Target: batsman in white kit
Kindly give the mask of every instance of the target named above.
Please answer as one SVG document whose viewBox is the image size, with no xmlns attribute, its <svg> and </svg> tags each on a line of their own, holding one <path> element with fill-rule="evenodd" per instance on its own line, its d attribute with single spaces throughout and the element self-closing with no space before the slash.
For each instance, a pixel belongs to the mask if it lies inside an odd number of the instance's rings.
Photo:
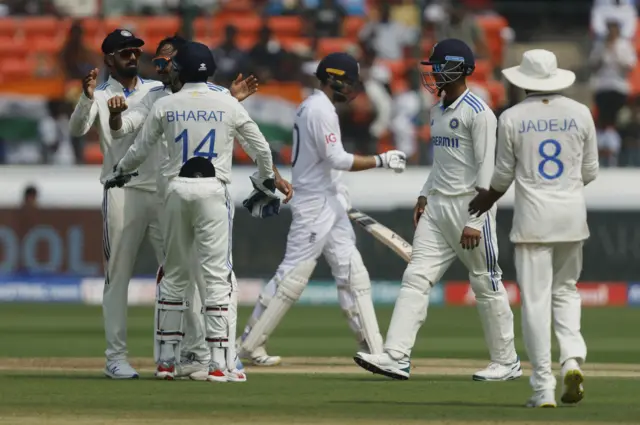
<svg viewBox="0 0 640 425">
<path fill-rule="evenodd" d="M 417 203 L 414 216 L 415 231 L 411 260 L 403 275 L 402 284 L 389 327 L 383 353 L 358 352 L 353 360 L 364 369 L 396 379 L 407 380 L 410 374 L 410 358 L 418 330 L 426 319 L 431 287 L 439 281 L 457 256 L 469 271 L 469 279 L 475 298 L 491 360 L 489 366 L 473 375 L 473 379 L 479 381 L 504 381 L 518 378 L 523 374 L 514 344 L 513 317 L 507 293 L 502 283 L 495 228 L 495 208 L 478 217 L 468 215 L 468 204 L 475 194 L 475 186 L 488 188 L 494 166 L 497 120 L 488 105 L 467 89 L 465 79 L 475 69 L 475 61 L 472 51 L 462 40 L 446 39 L 436 44 L 428 61 L 421 63 L 432 67 L 432 72 L 424 72 L 424 84 L 432 93 L 445 94 L 440 102 L 431 109 L 431 142 L 434 147 L 434 163 Z"/>
<path fill-rule="evenodd" d="M 270 148 L 257 126 L 237 100 L 223 93 L 211 90 L 206 81 L 215 71 L 215 62 L 209 49 L 204 44 L 189 42 L 181 48 L 173 59 L 173 67 L 183 84 L 181 91 L 156 101 L 138 138 L 118 164 L 115 172 L 116 176 L 133 171 L 153 149 L 164 134 L 167 141 L 166 161 L 161 161 L 161 173 L 168 181 L 165 197 L 164 225 L 165 249 L 164 276 L 160 282 L 156 305 L 156 343 L 159 354 L 156 377 L 170 380 L 175 377 L 176 365 L 180 358 L 180 345 L 183 335 L 183 315 L 186 308 L 186 289 L 192 282 L 192 248 L 194 244 L 199 266 L 206 286 L 202 294 L 207 342 L 212 350 L 207 380 L 219 382 L 245 382 L 247 376 L 236 368 L 235 334 L 237 309 L 237 287 L 232 268 L 232 224 L 234 208 L 227 189 L 231 179 L 231 165 L 235 134 L 241 134 L 256 154 L 258 174 L 253 185 L 267 196 L 276 198 L 272 158 Z"/>
<path fill-rule="evenodd" d="M 292 183 L 296 194 L 291 202 L 292 221 L 288 236 L 285 256 L 274 277 L 264 288 L 239 344 L 240 357 L 251 359 L 255 365 L 269 366 L 279 363 L 280 357 L 268 355 L 264 346 L 267 340 L 290 307 L 299 299 L 307 284 L 321 255 L 327 259 L 337 283 L 340 304 L 346 315 L 361 349 L 376 353 L 382 352 L 382 342 L 371 296 L 371 284 L 368 273 L 355 243 L 355 236 L 347 211 L 349 201 L 341 182 L 341 171 L 358 171 L 382 167 L 402 172 L 407 164 L 404 153 L 392 150 L 375 156 L 360 156 L 347 153 L 343 147 L 335 104 L 352 100 L 357 95 L 360 85 L 358 61 L 346 53 L 332 53 L 319 62 L 316 75 L 322 85 L 297 108 L 293 133 Z"/>
<path fill-rule="evenodd" d="M 524 53 L 521 65 L 502 71 L 507 80 L 527 93 L 526 99 L 502 113 L 499 126 L 497 162 L 489 190 L 482 189 L 468 207 L 471 214 L 481 214 L 490 209 L 515 180 L 515 199 L 513 224 L 510 237 L 515 246 L 515 262 L 522 303 L 522 327 L 526 349 L 533 368 L 530 382 L 534 392 L 527 405 L 531 407 L 555 407 L 556 380 L 552 372 L 551 349 L 551 328 L 552 318 L 560 350 L 562 390 L 560 399 L 564 403 L 577 403 L 584 397 L 582 365 L 586 358 L 587 349 L 580 331 L 581 301 L 576 285 L 582 270 L 582 245 L 589 235 L 583 187 L 596 178 L 599 166 L 595 125 L 588 107 L 558 93 L 573 84 L 575 76 L 571 71 L 558 69 L 555 54 L 545 50 L 531 50 Z"/>
<path fill-rule="evenodd" d="M 138 378 L 138 374 L 127 361 L 127 322 L 128 288 L 140 246 L 146 236 L 150 242 L 159 263 L 163 258 L 161 228 L 156 215 L 160 203 L 155 193 L 157 162 L 154 158 L 147 158 L 138 169 L 138 174 L 125 185 L 105 191 L 102 204 L 103 226 L 103 246 L 105 261 L 105 280 L 103 300 L 104 327 L 107 347 L 104 374 L 112 379 L 127 379 Z M 100 181 L 104 184 L 114 166 L 134 141 L 135 133 L 114 141 L 109 129 L 109 115 L 108 99 L 117 95 L 124 96 L 130 106 L 134 106 L 141 102 L 149 91 L 162 86 L 160 82 L 141 79 L 138 75 L 138 60 L 142 52 L 143 41 L 125 29 L 118 29 L 107 35 L 102 44 L 105 65 L 109 68 L 110 77 L 106 82 L 96 87 L 97 69 L 92 70 L 83 82 L 83 92 L 69 122 L 71 136 L 84 136 L 95 122 L 99 133 L 101 150 L 104 156 Z"/>
</svg>

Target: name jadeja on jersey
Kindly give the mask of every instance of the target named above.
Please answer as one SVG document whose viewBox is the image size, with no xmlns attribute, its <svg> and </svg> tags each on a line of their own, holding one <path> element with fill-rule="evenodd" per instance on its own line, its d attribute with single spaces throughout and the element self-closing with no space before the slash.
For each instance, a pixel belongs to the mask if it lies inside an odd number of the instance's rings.
<svg viewBox="0 0 640 425">
<path fill-rule="evenodd" d="M 558 119 L 552 119 L 524 120 L 520 122 L 519 130 L 519 134 L 530 132 L 568 132 L 572 130 L 579 131 L 576 120 L 572 118 Z"/>
</svg>

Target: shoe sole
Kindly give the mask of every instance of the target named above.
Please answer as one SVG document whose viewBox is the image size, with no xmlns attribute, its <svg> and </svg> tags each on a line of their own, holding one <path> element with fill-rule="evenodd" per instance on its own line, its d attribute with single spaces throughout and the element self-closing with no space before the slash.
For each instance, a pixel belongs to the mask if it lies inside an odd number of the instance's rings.
<svg viewBox="0 0 640 425">
<path fill-rule="evenodd" d="M 584 377 L 581 371 L 576 369 L 577 370 L 571 370 L 566 373 L 564 377 L 564 385 L 565 387 L 564 392 L 561 398 L 561 401 L 566 404 L 575 404 L 581 401 L 584 397 L 584 389 L 580 388 L 584 381 Z"/>
<path fill-rule="evenodd" d="M 507 376 L 500 378 L 487 378 L 480 375 L 473 374 L 472 379 L 474 381 L 497 382 L 514 380 L 520 378 L 523 374 L 521 366 L 518 369 L 511 372 Z"/>
<path fill-rule="evenodd" d="M 381 375 L 397 380 L 408 380 L 410 377 L 399 373 L 384 369 L 383 369 L 378 366 L 368 362 L 363 359 L 359 357 L 353 357 L 353 359 L 357 365 L 366 370 L 372 373 Z"/>
<path fill-rule="evenodd" d="M 253 366 L 262 367 L 271 367 L 280 365 L 282 362 L 282 360 L 280 356 L 268 356 L 266 361 L 260 361 L 256 359 L 250 359 L 251 363 Z"/>
<path fill-rule="evenodd" d="M 224 377 L 224 378 L 213 377 L 209 376 L 207 377 L 207 381 L 211 382 L 224 383 L 229 382 L 228 378 Z"/>
<path fill-rule="evenodd" d="M 138 374 L 130 375 L 125 376 L 115 375 L 105 370 L 104 372 L 104 376 L 111 379 L 124 380 L 138 379 L 139 375 Z"/>
<path fill-rule="evenodd" d="M 161 380 L 174 380 L 175 378 L 176 377 L 172 374 L 168 372 L 159 372 L 161 373 L 156 372 L 155 375 L 156 379 Z"/>
<path fill-rule="evenodd" d="M 554 403 L 544 403 L 539 405 L 527 404 L 526 407 L 537 408 L 555 408 L 558 406 Z"/>
</svg>

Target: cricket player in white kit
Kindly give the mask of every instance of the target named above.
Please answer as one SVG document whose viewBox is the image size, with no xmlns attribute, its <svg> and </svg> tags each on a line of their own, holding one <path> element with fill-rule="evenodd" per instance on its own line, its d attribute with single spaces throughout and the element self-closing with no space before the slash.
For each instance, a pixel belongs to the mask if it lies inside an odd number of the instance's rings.
<svg viewBox="0 0 640 425">
<path fill-rule="evenodd" d="M 292 183 L 296 194 L 291 202 L 293 218 L 288 236 L 285 256 L 274 277 L 264 288 L 239 344 L 241 357 L 252 359 L 255 365 L 275 364 L 266 353 L 264 344 L 290 307 L 298 300 L 306 286 L 320 256 L 325 255 L 337 283 L 340 303 L 362 349 L 378 353 L 382 351 L 382 341 L 371 297 L 371 284 L 367 270 L 355 245 L 355 235 L 346 211 L 349 200 L 342 191 L 341 171 L 358 171 L 382 167 L 402 172 L 407 164 L 404 153 L 392 150 L 375 156 L 360 156 L 347 153 L 343 147 L 335 104 L 352 100 L 358 92 L 359 81 L 359 63 L 347 53 L 332 53 L 323 59 L 318 66 L 316 74 L 321 83 L 321 89 L 315 91 L 297 108 L 293 133 Z"/>
<path fill-rule="evenodd" d="M 474 374 L 472 379 L 482 381 L 501 381 L 519 378 L 523 373 L 514 345 L 513 318 L 507 293 L 502 283 L 495 229 L 495 208 L 477 218 L 468 214 L 468 203 L 474 197 L 476 187 L 488 188 L 494 166 L 496 135 L 496 118 L 489 106 L 467 89 L 465 79 L 475 69 L 475 59 L 470 49 L 462 40 L 448 39 L 437 43 L 429 60 L 422 64 L 433 67 L 433 72 L 424 73 L 425 87 L 440 96 L 445 91 L 442 101 L 431 109 L 431 142 L 434 146 L 434 165 L 416 205 L 414 222 L 417 226 L 414 236 L 412 258 L 404 274 L 401 288 L 395 307 L 382 354 L 358 353 L 354 358 L 357 364 L 369 371 L 402 380 L 408 379 L 410 374 L 410 357 L 417 333 L 426 318 L 430 289 L 439 281 L 457 256 L 469 270 L 469 280 L 474 293 L 491 360 L 487 368 Z"/>
<path fill-rule="evenodd" d="M 152 89 L 141 101 L 130 108 L 126 99 L 121 96 L 115 96 L 108 101 L 110 112 L 109 124 L 113 138 L 118 140 L 130 134 L 138 134 L 156 101 L 180 90 L 183 85 L 172 71 L 172 60 L 180 47 L 186 44 L 187 40 L 178 36 L 173 36 L 165 39 L 160 42 L 156 51 L 156 56 L 152 61 L 155 66 L 163 86 Z M 181 360 L 176 370 L 176 376 L 187 376 L 195 380 L 206 380 L 208 375 L 208 368 L 210 360 L 210 350 L 205 341 L 205 331 L 203 318 L 201 312 L 202 303 L 195 284 L 187 287 L 187 299 L 190 307 L 185 313 L 185 335 L 181 345 Z M 245 99 L 257 91 L 257 80 L 251 76 L 244 80 L 240 74 L 231 86 L 231 91 L 223 87 L 211 83 L 207 83 L 211 90 L 231 95 L 240 101 Z M 167 182 L 165 178 L 158 174 L 157 189 L 158 195 L 163 206 Z M 281 179 L 276 178 L 276 187 L 284 192 L 288 183 Z M 204 286 L 202 278 L 197 272 L 194 277 L 194 282 Z M 166 140 L 162 140 L 156 149 L 161 145 L 166 147 Z M 160 267 L 158 284 L 163 273 Z M 156 361 L 159 353 L 155 352 Z M 245 145 L 246 150 L 251 148 Z M 198 271 L 196 266 L 193 271 Z M 160 213 L 159 209 L 156 214 Z"/>
<path fill-rule="evenodd" d="M 156 338 L 159 354 L 156 376 L 161 379 L 174 379 L 176 365 L 180 358 L 180 344 L 183 334 L 183 313 L 186 308 L 186 289 L 192 282 L 192 248 L 195 243 L 199 266 L 206 288 L 201 293 L 205 318 L 206 338 L 212 351 L 208 380 L 220 382 L 245 382 L 246 375 L 235 368 L 237 356 L 234 343 L 237 308 L 237 288 L 232 269 L 232 235 L 233 205 L 226 187 L 230 182 L 234 138 L 238 132 L 255 151 L 259 171 L 257 188 L 276 199 L 270 147 L 257 127 L 237 100 L 225 94 L 210 90 L 206 80 L 215 72 L 215 62 L 209 49 L 204 44 L 189 42 L 181 48 L 173 59 L 173 66 L 184 86 L 179 92 L 156 101 L 138 138 L 116 167 L 116 176 L 134 171 L 164 135 L 167 141 L 166 152 L 160 153 L 169 159 L 162 162 L 160 173 L 168 180 L 165 198 L 164 224 L 165 248 L 164 276 L 160 284 L 156 306 Z"/>
<path fill-rule="evenodd" d="M 138 174 L 123 188 L 114 188 L 105 192 L 102 206 L 103 222 L 103 245 L 105 260 L 105 282 L 103 300 L 104 325 L 107 345 L 105 376 L 116 379 L 138 378 L 138 374 L 127 361 L 127 313 L 128 287 L 140 246 L 145 236 L 149 239 L 159 262 L 163 259 L 161 228 L 156 215 L 160 203 L 155 193 L 157 169 L 157 160 L 150 158 L 139 165 Z M 150 90 L 163 85 L 159 82 L 140 79 L 138 75 L 138 62 L 144 42 L 127 30 L 117 29 L 105 37 L 102 46 L 105 64 L 109 67 L 110 77 L 106 82 L 96 88 L 97 69 L 92 70 L 83 82 L 83 93 L 70 119 L 70 133 L 74 136 L 84 136 L 96 121 L 100 138 L 100 146 L 104 157 L 100 181 L 104 184 L 113 167 L 134 141 L 135 133 L 118 140 L 113 140 L 109 127 L 109 115 L 108 99 L 117 95 L 124 96 L 130 106 L 134 106 L 142 100 Z"/>
<path fill-rule="evenodd" d="M 481 214 L 490 209 L 515 180 L 514 219 L 510 237 L 515 246 L 515 258 L 517 277 L 522 299 L 522 324 L 525 346 L 533 368 L 530 382 L 534 392 L 527 405 L 531 407 L 555 407 L 556 380 L 552 372 L 551 349 L 551 327 L 552 317 L 560 351 L 561 375 L 563 386 L 561 400 L 565 403 L 578 403 L 583 397 L 583 376 L 580 366 L 586 359 L 586 346 L 580 331 L 581 301 L 576 285 L 581 272 L 583 243 L 589 236 L 583 187 L 596 178 L 599 166 L 595 125 L 588 107 L 557 93 L 573 84 L 576 76 L 570 71 L 558 69 L 555 54 L 545 50 L 531 50 L 524 53 L 521 65 L 502 71 L 507 80 L 526 91 L 528 98 L 501 114 L 499 126 L 497 162 L 489 190 L 481 189 L 468 208 L 471 214 Z"/>
</svg>

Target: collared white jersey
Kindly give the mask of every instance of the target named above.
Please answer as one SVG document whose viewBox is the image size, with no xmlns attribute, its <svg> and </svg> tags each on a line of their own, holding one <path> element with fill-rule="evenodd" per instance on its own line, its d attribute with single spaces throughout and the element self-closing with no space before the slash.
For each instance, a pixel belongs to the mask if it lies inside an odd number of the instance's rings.
<svg viewBox="0 0 640 425">
<path fill-rule="evenodd" d="M 501 114 L 499 127 L 497 162 L 491 185 L 496 190 L 504 193 L 515 179 L 515 193 L 514 216 L 511 239 L 515 243 L 544 243 L 580 241 L 589 238 L 584 195 L 584 186 L 596 178 L 598 170 L 598 155 L 595 125 L 589 107 L 558 94 L 537 94 L 528 96 L 525 100 Z"/>
<path fill-rule="evenodd" d="M 207 83 L 187 83 L 180 91 L 157 100 L 153 106 L 137 139 L 120 162 L 120 166 L 125 173 L 134 170 L 153 150 L 165 134 L 168 159 L 161 164 L 160 172 L 163 177 L 170 180 L 178 175 L 184 163 L 192 157 L 199 156 L 209 159 L 215 167 L 217 178 L 226 183 L 231 183 L 231 169 L 234 139 L 237 133 L 242 135 L 255 152 L 261 178 L 272 178 L 274 174 L 270 147 L 256 124 L 236 99 L 222 92 L 211 90 Z"/>
<path fill-rule="evenodd" d="M 314 90 L 314 93 L 301 103 L 296 112 L 293 133 L 292 170 L 292 185 L 297 193 L 337 193 L 341 182 L 341 170 L 348 170 L 352 167 L 354 156 L 345 151 L 342 143 L 339 122 L 335 107 L 325 93 L 319 90 Z"/>
<path fill-rule="evenodd" d="M 69 125 L 71 135 L 77 137 L 85 135 L 96 121 L 97 122 L 101 151 L 103 155 L 103 161 L 100 182 L 104 183 L 109 175 L 113 173 L 113 168 L 133 143 L 135 138 L 135 134 L 130 134 L 120 139 L 114 140 L 109 125 L 109 111 L 107 102 L 112 96 L 123 95 L 126 99 L 127 104 L 130 108 L 134 107 L 143 100 L 149 91 L 157 87 L 162 87 L 162 82 L 156 81 L 139 79 L 137 86 L 132 92 L 127 90 L 111 76 L 106 82 L 96 87 L 93 100 L 86 97 L 83 92 L 70 119 Z M 139 175 L 133 178 L 126 186 L 151 191 L 156 189 L 157 162 L 153 158 L 141 164 L 138 170 Z"/>
<path fill-rule="evenodd" d="M 488 189 L 493 171 L 495 156 L 496 134 L 497 120 L 495 115 L 487 104 L 467 89 L 458 99 L 445 109 L 441 101 L 431 109 L 431 142 L 434 152 L 432 169 L 422 192 L 425 197 L 431 194 L 438 193 L 448 196 L 459 196 L 477 193 L 475 187 L 482 187 Z"/>
</svg>

